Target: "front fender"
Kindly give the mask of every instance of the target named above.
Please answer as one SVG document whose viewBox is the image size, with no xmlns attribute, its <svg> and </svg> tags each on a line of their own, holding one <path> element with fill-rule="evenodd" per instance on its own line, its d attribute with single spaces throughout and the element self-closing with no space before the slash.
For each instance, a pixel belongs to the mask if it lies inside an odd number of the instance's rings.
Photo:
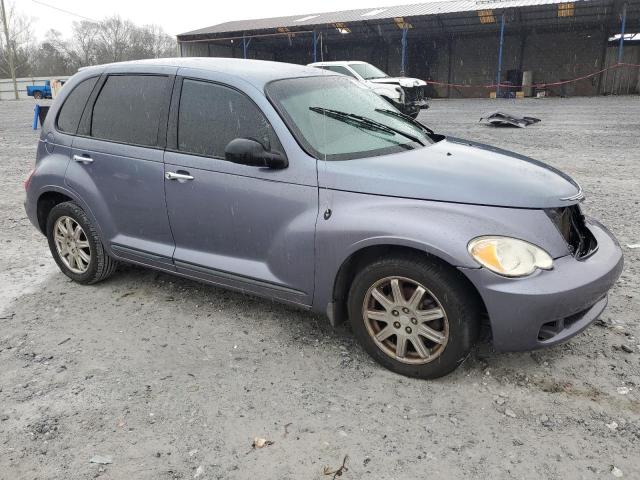
<svg viewBox="0 0 640 480">
<path fill-rule="evenodd" d="M 433 255 L 455 267 L 475 269 L 480 267 L 470 256 L 467 250 L 468 241 L 480 235 L 502 235 L 520 238 L 541 246 L 555 258 L 566 255 L 568 250 L 563 238 L 543 210 L 506 208 L 409 199 L 320 189 L 320 211 L 331 209 L 331 215 L 326 220 L 321 216 L 318 222 L 316 234 L 316 286 L 313 305 L 315 311 L 324 312 L 333 300 L 333 287 L 340 268 L 352 255 L 367 247 L 387 245 L 407 247 Z"/>
</svg>

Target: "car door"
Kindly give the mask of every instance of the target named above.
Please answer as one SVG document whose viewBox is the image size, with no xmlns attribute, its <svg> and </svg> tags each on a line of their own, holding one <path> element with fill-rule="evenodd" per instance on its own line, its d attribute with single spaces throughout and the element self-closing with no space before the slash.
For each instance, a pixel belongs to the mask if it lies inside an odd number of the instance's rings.
<svg viewBox="0 0 640 480">
<path fill-rule="evenodd" d="M 168 110 L 176 68 L 151 68 L 123 71 L 115 70 L 104 73 L 87 106 L 72 145 L 72 159 L 67 170 L 65 181 L 82 198 L 97 221 L 108 250 L 117 256 L 125 259 L 174 271 L 172 260 L 174 244 L 166 212 L 164 193 L 164 172 L 163 155 Z"/>
<path fill-rule="evenodd" d="M 302 305 L 311 305 L 314 282 L 314 237 L 318 206 L 317 180 L 315 162 L 311 157 L 299 158 L 290 135 L 286 139 L 290 146 L 288 153 L 279 139 L 286 133 L 286 128 L 266 99 L 252 87 L 247 87 L 253 98 L 234 86 L 214 81 L 225 76 L 210 74 L 210 79 L 177 77 L 172 104 L 165 164 L 165 185 L 168 216 L 176 244 L 174 263 L 178 272 L 222 285 Z M 232 140 L 241 137 L 252 138 L 261 142 L 266 148 L 288 154 L 289 168 L 276 170 L 237 164 L 224 160 L 224 148 Z"/>
</svg>

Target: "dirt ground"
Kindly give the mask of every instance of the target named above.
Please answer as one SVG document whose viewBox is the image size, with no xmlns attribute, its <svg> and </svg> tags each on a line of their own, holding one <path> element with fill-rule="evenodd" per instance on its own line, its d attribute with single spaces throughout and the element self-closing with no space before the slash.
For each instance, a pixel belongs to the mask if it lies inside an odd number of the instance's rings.
<svg viewBox="0 0 640 480">
<path fill-rule="evenodd" d="M 108 281 L 88 288 L 70 282 L 54 265 L 44 237 L 29 224 L 23 209 L 23 181 L 34 162 L 37 133 L 31 130 L 32 101 L 0 102 L 0 245 L 0 479 L 8 479 L 330 479 L 323 467 L 338 468 L 348 454 L 343 479 L 494 478 L 640 478 L 640 249 L 628 246 L 640 243 L 640 97 L 610 97 L 508 101 L 472 100 L 434 101 L 421 118 L 440 132 L 486 142 L 541 159 L 571 174 L 583 185 L 587 198 L 583 208 L 611 228 L 623 246 L 626 264 L 602 319 L 569 343 L 535 353 L 499 354 L 484 340 L 460 369 L 439 381 L 410 380 L 384 370 L 367 357 L 344 327 L 334 331 L 324 318 L 285 306 L 139 268 L 123 267 Z M 496 108 L 542 117 L 542 123 L 525 129 L 498 129 L 477 123 L 482 113 Z M 275 442 L 255 451 L 250 444 L 256 435 Z"/>
</svg>

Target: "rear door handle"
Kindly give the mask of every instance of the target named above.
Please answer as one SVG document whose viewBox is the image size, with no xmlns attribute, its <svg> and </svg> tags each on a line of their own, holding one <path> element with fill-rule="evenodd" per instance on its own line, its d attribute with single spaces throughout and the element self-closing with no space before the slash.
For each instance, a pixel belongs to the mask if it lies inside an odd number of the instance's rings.
<svg viewBox="0 0 640 480">
<path fill-rule="evenodd" d="M 73 160 L 79 163 L 88 164 L 93 162 L 93 160 L 92 158 L 88 156 L 78 155 L 73 155 Z"/>
<path fill-rule="evenodd" d="M 164 177 L 168 180 L 189 181 L 194 179 L 194 177 L 186 173 L 170 172 L 166 172 Z"/>
</svg>

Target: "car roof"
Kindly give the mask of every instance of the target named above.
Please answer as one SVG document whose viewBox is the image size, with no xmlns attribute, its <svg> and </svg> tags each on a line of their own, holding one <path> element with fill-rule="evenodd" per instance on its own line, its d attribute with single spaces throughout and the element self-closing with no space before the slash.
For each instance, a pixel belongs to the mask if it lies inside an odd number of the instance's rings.
<svg viewBox="0 0 640 480">
<path fill-rule="evenodd" d="M 367 62 L 361 61 L 350 61 L 346 60 L 348 61 L 335 61 L 319 62 L 315 62 L 308 65 L 311 66 L 321 66 L 338 65 L 359 64 L 367 64 Z"/>
<path fill-rule="evenodd" d="M 318 70 L 311 67 L 281 62 L 230 58 L 208 57 L 180 57 L 176 58 L 149 59 L 114 63 L 91 67 L 81 70 L 107 69 L 111 67 L 122 68 L 130 65 L 138 67 L 151 66 L 159 66 L 196 69 L 214 72 L 219 72 L 240 78 L 260 89 L 268 82 L 279 79 L 310 76 L 319 76 Z"/>
</svg>

